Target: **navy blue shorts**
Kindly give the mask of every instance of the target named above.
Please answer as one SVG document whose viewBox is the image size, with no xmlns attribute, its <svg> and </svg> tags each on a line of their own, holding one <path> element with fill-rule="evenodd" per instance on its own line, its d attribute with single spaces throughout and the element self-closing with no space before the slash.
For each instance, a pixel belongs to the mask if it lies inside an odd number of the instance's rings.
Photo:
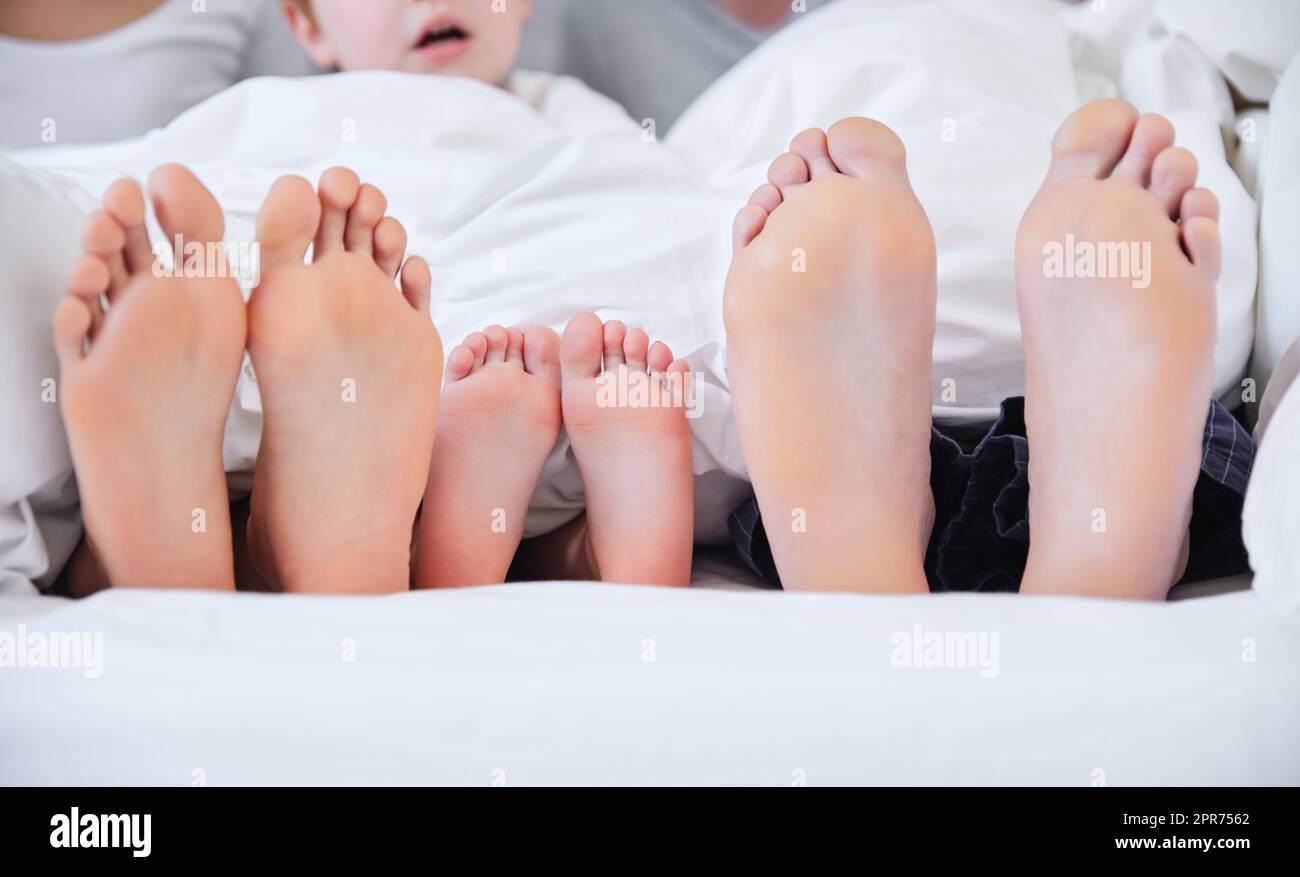
<svg viewBox="0 0 1300 877">
<path fill-rule="evenodd" d="M 1023 397 L 1004 401 L 999 417 L 990 427 L 933 428 L 931 485 L 936 505 L 936 521 L 925 559 L 931 591 L 1017 592 L 1025 567 L 1029 544 L 1028 497 L 1029 448 L 1025 430 Z M 1252 437 L 1230 412 L 1216 401 L 1211 406 L 1204 433 L 1201 475 L 1194 491 L 1189 560 L 1184 583 L 1249 573 L 1247 556 L 1241 533 L 1241 512 L 1255 453 Z M 732 514 L 728 525 L 738 551 L 754 572 L 771 585 L 780 584 L 756 500 L 751 499 Z"/>
</svg>

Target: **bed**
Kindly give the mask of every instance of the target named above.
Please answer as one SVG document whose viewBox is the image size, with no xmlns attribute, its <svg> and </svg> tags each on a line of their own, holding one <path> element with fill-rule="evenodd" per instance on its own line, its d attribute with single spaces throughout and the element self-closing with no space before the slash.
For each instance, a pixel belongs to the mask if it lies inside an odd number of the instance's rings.
<svg viewBox="0 0 1300 877">
<path fill-rule="evenodd" d="M 29 434 L 48 410 L 19 411 L 26 469 L 0 471 L 0 487 L 23 497 L 0 539 L 8 564 L 0 617 L 0 784 L 436 784 L 440 785 L 705 784 L 782 785 L 893 784 L 1194 785 L 1300 784 L 1300 502 L 1300 391 L 1285 392 L 1300 357 L 1283 355 L 1300 330 L 1294 305 L 1297 172 L 1245 138 L 1229 156 L 1241 189 L 1234 209 L 1250 211 L 1243 322 L 1253 324 L 1255 268 L 1264 322 L 1249 376 L 1270 393 L 1260 410 L 1269 420 L 1245 514 L 1254 577 L 1179 586 L 1164 605 L 978 594 L 895 597 L 790 594 L 763 587 L 709 531 L 701 534 L 691 589 L 682 591 L 558 582 L 370 599 L 109 591 L 79 602 L 37 595 L 32 587 L 78 534 L 58 435 L 32 445 Z M 647 264 L 646 284 L 715 287 L 719 279 L 679 261 L 664 269 L 653 245 L 708 254 L 714 239 L 694 230 L 720 228 L 772 148 L 770 133 L 726 115 L 743 71 L 724 80 L 691 111 L 698 120 L 668 141 L 675 154 L 703 162 L 718 129 L 731 127 L 745 143 L 707 169 L 721 196 L 689 208 L 672 158 L 648 166 L 659 199 L 645 208 L 670 229 L 618 255 Z M 187 156 L 246 222 L 271 175 L 288 163 L 319 170 L 329 155 L 296 156 L 267 137 L 221 145 L 256 157 L 238 172 L 223 170 L 215 148 Z M 619 303 L 610 314 L 662 330 L 704 373 L 720 370 L 715 309 L 683 292 L 666 301 L 666 317 Z M 713 418 L 696 427 L 696 465 L 710 472 L 715 501 L 734 506 L 746 488 L 724 393 L 706 400 Z M 183 139 L 207 144 L 268 108 L 244 91 L 180 131 L 122 151 L 107 166 L 133 171 L 171 155 Z M 1154 83 L 1138 52 L 1121 61 L 1099 50 L 1141 3 L 1106 21 L 1072 10 L 1077 63 L 1098 77 Z M 412 224 L 414 248 L 439 252 L 447 265 L 472 263 L 500 234 L 448 233 L 466 203 L 441 193 L 450 213 Z M 567 189 L 563 172 L 581 157 L 565 147 L 544 154 L 512 133 L 502 143 L 543 179 L 520 196 L 527 207 Z M 1240 119 L 1300 144 L 1300 73 L 1294 66 L 1277 90 L 1295 109 L 1254 109 Z M 567 286 L 556 311 L 590 306 L 606 254 L 592 246 L 584 282 Z M 1220 383 L 1232 388 L 1244 377 L 1248 347 L 1221 357 Z M 523 293 L 537 293 L 532 249 L 510 254 Z M 549 512 L 561 515 L 579 499 L 558 474 L 548 488 Z M 1258 71 L 1229 46 L 1210 59 L 1244 66 L 1233 87 L 1249 90 Z M 1197 33 L 1196 2 L 1178 6 L 1188 20 L 1159 36 L 1179 44 Z M 332 127 L 348 108 L 339 87 L 319 116 Z M 482 112 L 483 94 L 467 92 L 443 114 Z M 361 158 L 381 173 L 394 154 L 388 143 Z M 29 387 L 49 373 L 34 365 L 8 378 Z M 469 300 L 496 280 L 459 275 Z M 1186 92 L 1145 95 L 1173 114 Z M 1257 264 L 1254 245 L 1256 201 L 1266 205 Z M 799 104 L 776 83 L 764 97 L 771 104 Z M 246 444 L 226 448 L 233 468 L 257 450 Z M 414 182 L 394 211 L 430 196 Z M 480 319 L 448 312 L 452 335 Z M 497 298 L 506 321 L 520 300 Z M 799 118 L 779 118 L 771 127 L 788 131 Z M 360 75 L 356 95 L 375 91 Z M 32 528 L 42 513 L 56 523 Z M 1079 73 L 1081 93 L 1095 81 Z"/>
<path fill-rule="evenodd" d="M 911 598 L 791 595 L 737 587 L 713 588 L 720 570 L 712 566 L 691 591 L 560 583 L 360 600 L 112 592 L 77 603 L 24 597 L 0 603 L 0 629 L 102 632 L 100 666 L 4 673 L 0 784 L 281 784 L 594 785 L 723 784 L 766 785 L 907 784 L 1152 785 L 1293 784 L 1300 782 L 1300 621 L 1249 589 L 1158 606 L 976 595 Z M 958 640 L 946 669 L 926 666 L 933 634 Z"/>
</svg>

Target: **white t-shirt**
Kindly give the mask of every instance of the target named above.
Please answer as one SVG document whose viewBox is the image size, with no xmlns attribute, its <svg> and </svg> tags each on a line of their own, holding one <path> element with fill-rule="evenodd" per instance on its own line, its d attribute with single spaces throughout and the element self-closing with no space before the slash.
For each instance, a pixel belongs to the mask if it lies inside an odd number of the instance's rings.
<svg viewBox="0 0 1300 877">
<path fill-rule="evenodd" d="M 0 147 L 23 148 L 52 143 L 93 143 L 128 139 L 166 124 L 187 109 L 246 78 L 262 75 L 302 75 L 315 68 L 295 41 L 274 0 L 206 0 L 200 5 L 187 0 L 169 0 L 153 11 L 113 31 L 87 39 L 53 42 L 25 40 L 0 35 Z"/>
</svg>

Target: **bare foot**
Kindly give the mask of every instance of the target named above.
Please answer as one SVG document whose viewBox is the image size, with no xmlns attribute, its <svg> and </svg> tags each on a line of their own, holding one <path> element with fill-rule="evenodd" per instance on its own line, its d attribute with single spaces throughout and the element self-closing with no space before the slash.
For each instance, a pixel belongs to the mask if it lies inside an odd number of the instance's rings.
<svg viewBox="0 0 1300 877">
<path fill-rule="evenodd" d="M 1030 449 L 1029 469 L 1031 542 L 1022 592 L 1163 599 L 1185 568 L 1192 495 L 1200 472 L 1203 432 L 1212 393 L 1216 317 L 1215 288 L 1220 267 L 1217 199 L 1208 191 L 1194 188 L 1198 166 L 1189 151 L 1173 147 L 1174 130 L 1163 116 L 1142 116 L 1126 102 L 1107 100 L 1086 105 L 1067 120 L 1056 135 L 1048 178 L 1023 219 L 1017 242 L 1017 281 L 1026 359 L 1026 420 Z M 1091 270 L 1085 260 L 1088 246 L 1103 255 Z"/>
<path fill-rule="evenodd" d="M 249 551 L 260 574 L 287 592 L 388 593 L 409 588 L 411 532 L 428 473 L 436 423 L 442 362 L 440 343 L 429 315 L 430 277 L 427 265 L 417 256 L 403 263 L 407 235 L 399 223 L 384 216 L 386 201 L 376 188 L 360 185 L 353 172 L 335 167 L 322 175 L 319 197 L 301 177 L 283 177 L 275 183 L 258 216 L 258 235 L 262 249 L 262 278 L 250 301 L 248 344 L 263 402 L 264 430 L 255 475 L 248 528 Z M 400 268 L 402 292 L 399 296 L 392 280 Z M 302 262 L 314 239 L 313 264 Z"/>
<path fill-rule="evenodd" d="M 930 486 L 931 378 L 936 299 L 936 256 L 932 229 L 908 182 L 903 145 L 891 130 L 872 120 L 851 117 L 829 129 L 804 131 L 771 166 L 768 179 L 736 217 L 734 258 L 725 293 L 729 373 L 741 441 L 778 570 L 786 589 L 911 593 L 928 591 L 923 562 L 935 516 Z"/>
<path fill-rule="evenodd" d="M 415 584 L 422 589 L 503 583 L 522 539 L 527 511 L 547 459 L 557 440 L 561 424 L 559 338 L 550 328 L 536 327 L 523 331 L 495 326 L 471 335 L 449 354 L 432 464 L 420 522 Z"/>
<path fill-rule="evenodd" d="M 690 438 L 685 407 L 689 377 L 687 363 L 673 360 L 671 351 L 661 342 L 651 346 L 645 333 L 614 321 L 604 324 L 593 313 L 575 315 L 565 330 L 560 349 L 563 381 L 562 400 L 563 418 L 584 482 L 587 500 L 586 529 L 590 559 L 600 580 L 620 583 L 677 586 L 689 585 L 693 545 L 693 479 Z"/>
<path fill-rule="evenodd" d="M 245 337 L 245 313 L 242 295 L 231 277 L 158 277 L 144 224 L 144 200 L 135 182 L 121 179 L 106 192 L 103 210 L 89 217 L 83 238 L 87 254 L 74 269 L 67 296 L 54 316 L 54 341 L 61 369 L 60 399 L 78 481 L 87 543 L 112 586 L 234 589 L 232 542 L 222 452 L 223 428 L 242 362 Z M 212 195 L 184 168 L 171 164 L 155 170 L 147 185 L 167 240 L 218 247 L 223 237 L 223 215 Z"/>
</svg>

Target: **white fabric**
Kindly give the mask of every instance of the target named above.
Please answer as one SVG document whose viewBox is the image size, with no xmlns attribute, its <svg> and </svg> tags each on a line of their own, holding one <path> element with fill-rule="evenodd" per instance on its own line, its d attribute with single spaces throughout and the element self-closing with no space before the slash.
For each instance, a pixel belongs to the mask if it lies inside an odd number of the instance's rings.
<svg viewBox="0 0 1300 877">
<path fill-rule="evenodd" d="M 1261 407 L 1259 446 L 1243 511 L 1243 536 L 1255 574 L 1254 589 L 1281 607 L 1294 612 L 1300 609 L 1300 503 L 1300 403 L 1300 380 L 1295 379 L 1300 370 L 1300 341 L 1280 363 L 1277 385 L 1270 387 Z M 1284 380 L 1287 384 L 1286 393 L 1282 393 Z"/>
<path fill-rule="evenodd" d="M 97 785 L 388 784 L 505 785 L 582 784 L 833 784 L 1295 785 L 1300 779 L 1300 617 L 1277 613 L 1252 591 L 1164 605 L 990 595 L 875 597 L 684 591 L 596 585 L 528 585 L 375 599 L 110 592 L 76 603 L 49 598 L 0 600 L 0 633 L 30 645 L 49 633 L 101 634 L 102 660 L 73 669 L 0 669 L 0 784 Z M 963 636 L 985 646 L 966 667 L 906 666 L 927 636 Z"/>
<path fill-rule="evenodd" d="M 849 114 L 877 118 L 898 132 L 907 147 L 910 177 L 935 229 L 939 255 L 939 295 L 933 393 L 941 403 L 945 381 L 955 381 L 956 403 L 935 405 L 936 416 L 951 420 L 992 419 L 1002 398 L 1023 393 L 1023 360 L 1011 257 L 1017 226 L 1047 169 L 1051 136 L 1064 118 L 1086 100 L 1109 94 L 1132 98 L 1145 110 L 1168 113 L 1178 128 L 1180 142 L 1198 154 L 1202 182 L 1221 198 L 1225 273 L 1219 287 L 1219 340 L 1216 356 L 1216 394 L 1235 397 L 1251 350 L 1256 263 L 1254 204 L 1228 165 L 1219 131 L 1226 88 L 1212 65 L 1184 41 L 1171 41 L 1149 27 L 1138 27 L 1125 52 L 1129 73 L 1084 50 L 1074 63 L 1071 48 L 1083 38 L 1070 8 L 1038 2 L 965 3 L 960 0 L 841 0 L 795 24 L 751 55 L 706 93 L 680 120 L 666 142 L 704 172 L 712 185 L 740 204 L 764 179 L 767 165 L 800 129 L 825 126 Z M 1127 33 L 1133 22 L 1118 15 L 1101 19 Z"/>
<path fill-rule="evenodd" d="M 1261 209 L 1259 251 L 1260 269 L 1257 316 L 1258 324 L 1252 371 L 1262 391 L 1266 389 L 1281 357 L 1300 336 L 1300 279 L 1296 267 L 1296 254 L 1300 252 L 1300 58 L 1287 71 L 1275 93 L 1265 140 L 1265 155 L 1261 172 Z"/>
<path fill-rule="evenodd" d="M 71 465 L 57 402 L 59 368 L 50 342 L 50 325 L 67 277 L 80 252 L 78 231 L 90 199 L 72 200 L 65 185 L 36 172 L 25 170 L 0 157 L 0 265 L 4 266 L 4 280 L 0 287 L 0 350 L 5 358 L 0 373 L 0 399 L 4 399 L 0 425 L 0 594 L 31 593 L 33 580 L 46 586 L 70 555 L 81 533 Z"/>
<path fill-rule="evenodd" d="M 297 45 L 275 0 L 166 0 L 157 9 L 113 31 L 90 38 L 52 43 L 0 36 L 0 145 L 14 148 L 56 143 L 106 142 L 137 136 L 167 123 L 186 110 L 245 78 L 266 75 L 301 75 L 314 71 L 311 61 Z"/>
</svg>

